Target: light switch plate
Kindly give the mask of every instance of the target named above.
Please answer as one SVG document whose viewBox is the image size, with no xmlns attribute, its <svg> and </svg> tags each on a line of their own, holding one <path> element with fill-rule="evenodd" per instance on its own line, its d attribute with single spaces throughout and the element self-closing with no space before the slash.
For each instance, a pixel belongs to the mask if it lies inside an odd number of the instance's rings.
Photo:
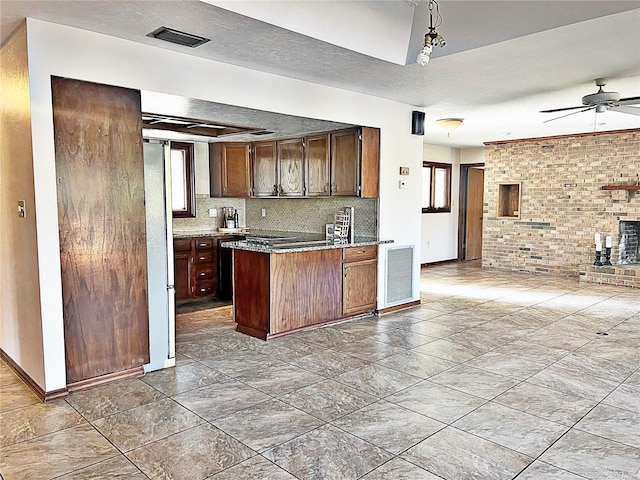
<svg viewBox="0 0 640 480">
<path fill-rule="evenodd" d="M 406 180 L 402 179 L 404 180 L 399 180 L 399 188 L 402 189 L 406 189 L 408 184 L 407 180 Z"/>
<path fill-rule="evenodd" d="M 217 208 L 210 208 L 209 211 L 209 217 L 217 217 Z"/>
<path fill-rule="evenodd" d="M 261 211 L 261 217 L 264 218 L 267 216 L 266 208 L 262 208 Z"/>
<path fill-rule="evenodd" d="M 19 217 L 24 218 L 26 217 L 26 212 L 25 201 L 23 200 L 18 200 L 18 208 L 17 206 L 18 215 Z"/>
</svg>

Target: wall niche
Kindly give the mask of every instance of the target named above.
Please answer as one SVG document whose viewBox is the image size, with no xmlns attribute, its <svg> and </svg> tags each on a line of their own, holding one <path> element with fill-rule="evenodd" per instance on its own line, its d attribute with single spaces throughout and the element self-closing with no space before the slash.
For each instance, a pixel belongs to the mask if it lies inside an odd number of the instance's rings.
<svg viewBox="0 0 640 480">
<path fill-rule="evenodd" d="M 500 183 L 498 186 L 498 205 L 497 218 L 520 218 L 520 196 L 521 184 L 519 183 Z"/>
</svg>

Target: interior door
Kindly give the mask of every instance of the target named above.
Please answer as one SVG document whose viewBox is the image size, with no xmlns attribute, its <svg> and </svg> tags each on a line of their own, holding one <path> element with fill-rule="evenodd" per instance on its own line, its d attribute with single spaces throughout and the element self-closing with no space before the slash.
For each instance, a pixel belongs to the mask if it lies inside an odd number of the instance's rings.
<svg viewBox="0 0 640 480">
<path fill-rule="evenodd" d="M 57 186 L 67 385 L 74 384 L 117 372 L 138 371 L 149 361 L 149 324 L 147 290 L 147 266 L 140 91 L 62 78 L 52 77 L 53 116 Z"/>
<path fill-rule="evenodd" d="M 482 255 L 483 196 L 484 186 L 484 170 L 480 168 L 468 168 L 468 174 L 466 204 L 466 217 L 465 260 L 479 259 Z"/>
</svg>

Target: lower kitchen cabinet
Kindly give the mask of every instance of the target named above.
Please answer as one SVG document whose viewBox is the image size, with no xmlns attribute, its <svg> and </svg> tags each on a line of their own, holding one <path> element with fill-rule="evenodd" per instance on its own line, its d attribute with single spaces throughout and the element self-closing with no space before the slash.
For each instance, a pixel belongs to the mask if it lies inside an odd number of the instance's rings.
<svg viewBox="0 0 640 480">
<path fill-rule="evenodd" d="M 361 247 L 338 248 L 285 253 L 256 252 L 236 249 L 233 256 L 234 280 L 234 317 L 238 331 L 263 339 L 273 338 L 298 330 L 373 312 L 377 304 L 377 244 Z"/>
<path fill-rule="evenodd" d="M 342 312 L 344 316 L 348 316 L 365 313 L 369 313 L 375 310 L 377 305 L 377 246 L 367 246 L 363 247 L 344 248 L 342 269 L 343 273 L 342 306 Z"/>
<path fill-rule="evenodd" d="M 217 252 L 218 240 L 213 237 L 196 237 L 194 238 L 180 238 L 174 239 L 174 280 L 176 292 L 176 301 L 182 301 L 216 295 L 218 271 L 217 260 Z"/>
</svg>

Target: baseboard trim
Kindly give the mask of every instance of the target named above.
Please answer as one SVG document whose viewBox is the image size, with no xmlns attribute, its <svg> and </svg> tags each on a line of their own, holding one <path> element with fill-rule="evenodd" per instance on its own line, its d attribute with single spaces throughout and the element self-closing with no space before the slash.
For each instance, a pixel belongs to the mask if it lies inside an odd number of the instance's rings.
<svg viewBox="0 0 640 480">
<path fill-rule="evenodd" d="M 397 305 L 378 310 L 378 315 L 383 315 L 398 311 L 403 310 L 417 306 L 421 304 L 421 300 L 416 300 L 414 301 Z"/>
<path fill-rule="evenodd" d="M 36 395 L 41 401 L 46 402 L 61 398 L 68 396 L 69 392 L 67 388 L 60 389 L 47 392 L 34 381 L 3 349 L 0 349 L 0 356 L 16 374 Z"/>
<path fill-rule="evenodd" d="M 85 390 L 117 380 L 132 378 L 136 378 L 144 376 L 144 366 L 140 366 L 129 369 L 83 380 L 66 385 L 69 393 Z"/>
<path fill-rule="evenodd" d="M 429 267 L 434 266 L 451 263 L 458 263 L 460 260 L 457 258 L 452 258 L 454 259 L 450 259 L 432 262 L 424 263 L 421 264 L 421 267 Z"/>
</svg>

